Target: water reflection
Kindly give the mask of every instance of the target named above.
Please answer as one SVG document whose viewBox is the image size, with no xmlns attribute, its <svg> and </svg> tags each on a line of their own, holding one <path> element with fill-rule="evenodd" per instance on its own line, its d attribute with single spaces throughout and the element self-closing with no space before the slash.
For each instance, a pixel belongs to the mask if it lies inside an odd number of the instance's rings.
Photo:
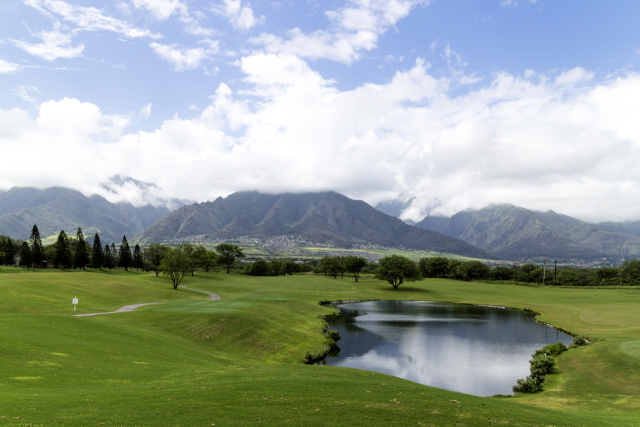
<svg viewBox="0 0 640 427">
<path fill-rule="evenodd" d="M 518 378 L 523 378 L 529 374 L 529 360 L 533 352 L 547 344 L 557 342 L 568 344 L 572 341 L 571 337 L 550 327 L 535 323 L 533 314 L 499 308 L 429 302 L 404 301 L 378 301 L 372 302 L 339 304 L 339 308 L 344 315 L 328 319 L 330 329 L 338 329 L 342 337 L 338 344 L 341 350 L 337 356 L 327 358 L 326 363 L 331 365 L 364 369 L 388 374 L 436 387 L 481 396 L 488 396 L 496 394 L 512 394 L 511 389 Z"/>
</svg>

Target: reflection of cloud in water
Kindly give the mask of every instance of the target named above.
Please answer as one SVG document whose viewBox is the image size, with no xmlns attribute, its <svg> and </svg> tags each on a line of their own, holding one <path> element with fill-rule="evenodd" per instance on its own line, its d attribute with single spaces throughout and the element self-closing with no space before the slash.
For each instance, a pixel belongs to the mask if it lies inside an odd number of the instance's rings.
<svg viewBox="0 0 640 427">
<path fill-rule="evenodd" d="M 345 320 L 356 326 L 343 334 L 343 327 L 339 327 L 343 338 L 339 344 L 343 351 L 338 358 L 326 360 L 328 364 L 369 370 L 385 373 L 432 386 L 477 395 L 510 394 L 516 379 L 525 377 L 529 372 L 529 361 L 531 353 L 548 343 L 560 341 L 570 342 L 571 338 L 564 334 L 560 335 L 555 329 L 536 324 L 531 317 L 517 311 L 505 310 L 494 316 L 493 309 L 483 308 L 485 316 L 469 315 L 469 308 L 464 308 L 456 319 L 456 306 L 447 314 L 451 321 L 432 316 L 432 313 L 390 313 L 382 301 L 378 305 L 370 304 L 361 316 L 341 320 L 340 326 L 346 326 Z M 423 310 L 443 310 L 443 304 L 435 307 L 422 306 Z M 393 309 L 400 307 L 394 302 Z"/>
</svg>

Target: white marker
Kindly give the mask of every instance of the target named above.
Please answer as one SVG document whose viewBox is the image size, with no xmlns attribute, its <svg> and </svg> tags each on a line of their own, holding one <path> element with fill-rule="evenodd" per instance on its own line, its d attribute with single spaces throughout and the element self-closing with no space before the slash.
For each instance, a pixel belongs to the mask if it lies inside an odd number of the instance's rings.
<svg viewBox="0 0 640 427">
<path fill-rule="evenodd" d="M 76 311 L 76 305 L 78 304 L 78 300 L 77 297 L 74 297 L 73 301 L 72 299 L 72 302 L 74 306 L 74 311 Z"/>
</svg>

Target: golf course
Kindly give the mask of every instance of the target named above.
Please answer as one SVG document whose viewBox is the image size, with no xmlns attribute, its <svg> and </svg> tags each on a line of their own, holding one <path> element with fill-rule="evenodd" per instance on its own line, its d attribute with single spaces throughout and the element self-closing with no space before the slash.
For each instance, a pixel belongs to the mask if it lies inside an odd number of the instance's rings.
<svg viewBox="0 0 640 427">
<path fill-rule="evenodd" d="M 640 288 L 595 289 L 558 288 L 476 283 L 431 278 L 401 285 L 396 291 L 387 283 L 364 276 L 358 281 L 314 275 L 259 277 L 214 272 L 185 277 L 180 288 L 173 290 L 170 278 L 142 272 L 103 270 L 26 270 L 2 266 L 0 274 L 0 426 L 185 426 L 276 425 L 485 426 L 491 424 L 522 426 L 638 426 L 640 422 Z M 532 310 L 541 314 L 536 318 L 568 332 L 587 336 L 593 344 L 569 350 L 558 356 L 554 373 L 548 376 L 542 392 L 508 397 L 479 397 L 446 391 L 374 372 L 302 363 L 306 351 L 321 352 L 326 346 L 324 315 L 335 313 L 318 302 L 355 299 L 439 301 L 495 305 Z M 82 317 L 74 315 L 115 311 L 124 306 L 150 303 L 132 311 Z M 78 297 L 76 312 L 71 302 Z M 221 297 L 213 301 L 208 292 Z"/>
</svg>

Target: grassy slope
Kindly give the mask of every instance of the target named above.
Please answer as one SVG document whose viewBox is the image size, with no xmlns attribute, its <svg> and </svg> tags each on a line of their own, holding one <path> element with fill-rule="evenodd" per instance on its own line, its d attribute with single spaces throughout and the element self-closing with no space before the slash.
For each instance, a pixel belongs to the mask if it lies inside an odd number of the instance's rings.
<svg viewBox="0 0 640 427">
<path fill-rule="evenodd" d="M 546 289 L 433 280 L 402 286 L 397 292 L 377 281 L 364 280 L 360 283 L 316 277 L 257 278 L 219 274 L 202 274 L 184 279 L 187 286 L 219 293 L 223 300 L 209 303 L 204 294 L 170 288 L 168 279 L 140 273 L 60 272 L 21 273 L 19 269 L 1 268 L 0 277 L 0 418 L 0 425 L 187 425 L 247 425 L 256 423 L 298 425 L 488 425 L 488 421 L 522 425 L 638 425 L 640 357 L 637 342 L 640 338 L 639 290 L 592 290 Z M 317 305 L 318 300 L 351 298 L 437 300 L 484 303 L 533 308 L 543 313 L 541 320 L 607 341 L 567 352 L 559 360 L 561 375 L 552 376 L 543 394 L 507 399 L 481 398 L 445 391 L 370 372 L 333 367 L 304 365 L 299 362 L 305 351 L 323 347 L 322 322 L 318 316 L 332 311 Z M 137 312 L 82 318 L 72 317 L 72 297 L 79 297 L 79 313 L 112 310 L 128 304 L 167 301 L 159 305 L 142 307 Z"/>
</svg>

